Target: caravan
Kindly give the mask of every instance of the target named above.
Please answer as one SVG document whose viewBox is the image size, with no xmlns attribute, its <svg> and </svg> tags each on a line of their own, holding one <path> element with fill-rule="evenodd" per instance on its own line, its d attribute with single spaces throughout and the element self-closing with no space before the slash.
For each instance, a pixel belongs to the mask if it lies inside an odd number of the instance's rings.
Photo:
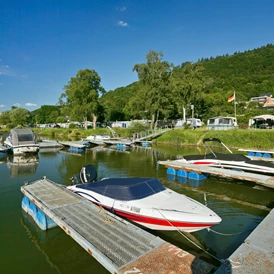
<svg viewBox="0 0 274 274">
<path fill-rule="evenodd" d="M 233 129 L 238 127 L 237 123 L 237 119 L 234 117 L 227 117 L 219 116 L 217 117 L 216 117 L 208 119 L 207 124 L 207 129 L 210 130 L 224 130 Z"/>
</svg>

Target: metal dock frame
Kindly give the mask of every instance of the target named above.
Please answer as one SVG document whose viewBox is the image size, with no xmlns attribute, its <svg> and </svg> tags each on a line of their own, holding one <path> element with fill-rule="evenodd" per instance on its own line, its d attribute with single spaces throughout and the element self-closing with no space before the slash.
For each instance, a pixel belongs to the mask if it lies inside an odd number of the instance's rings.
<svg viewBox="0 0 274 274">
<path fill-rule="evenodd" d="M 159 274 L 170 273 L 178 274 L 185 273 L 210 273 L 214 267 L 183 250 L 159 238 L 123 219 L 107 211 L 103 211 L 100 207 L 66 189 L 64 186 L 44 178 L 30 184 L 26 184 L 20 188 L 22 193 L 70 236 L 111 273 L 116 274 L 135 273 L 139 274 L 144 273 L 155 273 Z"/>
</svg>

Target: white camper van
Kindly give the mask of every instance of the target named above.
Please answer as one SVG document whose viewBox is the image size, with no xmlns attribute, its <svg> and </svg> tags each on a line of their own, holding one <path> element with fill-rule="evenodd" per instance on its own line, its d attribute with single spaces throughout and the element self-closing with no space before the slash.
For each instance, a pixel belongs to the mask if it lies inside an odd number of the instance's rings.
<svg viewBox="0 0 274 274">
<path fill-rule="evenodd" d="M 189 128 L 194 128 L 201 127 L 202 125 L 202 123 L 200 119 L 193 118 L 192 120 L 192 118 L 188 118 L 185 123 L 191 127 Z M 182 118 L 181 120 L 177 120 L 176 125 L 175 123 L 175 128 L 185 127 L 184 126 L 184 121 Z"/>
</svg>

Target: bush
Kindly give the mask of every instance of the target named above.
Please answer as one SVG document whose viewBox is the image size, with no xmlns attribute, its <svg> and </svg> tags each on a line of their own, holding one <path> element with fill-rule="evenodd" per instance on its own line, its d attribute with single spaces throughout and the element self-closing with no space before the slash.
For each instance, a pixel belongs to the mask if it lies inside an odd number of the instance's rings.
<svg viewBox="0 0 274 274">
<path fill-rule="evenodd" d="M 77 128 L 77 125 L 73 123 L 70 123 L 69 126 L 70 129 L 74 129 Z"/>
</svg>

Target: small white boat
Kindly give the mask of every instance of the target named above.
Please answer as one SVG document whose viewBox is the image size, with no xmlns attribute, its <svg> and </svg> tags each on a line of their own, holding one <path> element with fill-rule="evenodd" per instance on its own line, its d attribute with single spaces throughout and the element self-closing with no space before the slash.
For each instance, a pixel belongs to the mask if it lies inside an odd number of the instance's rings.
<svg viewBox="0 0 274 274">
<path fill-rule="evenodd" d="M 31 129 L 12 129 L 10 132 L 9 136 L 4 140 L 4 145 L 8 150 L 9 151 L 15 155 L 29 154 L 34 153 L 38 153 L 39 149 L 39 145 L 37 140 L 36 135 Z"/>
<path fill-rule="evenodd" d="M 68 189 L 89 200 L 95 204 L 104 208 L 122 217 L 153 230 L 180 230 L 188 232 L 192 232 L 207 228 L 220 223 L 221 219 L 218 215 L 206 206 L 184 195 L 167 188 L 160 183 L 156 178 L 141 178 L 137 177 L 129 178 L 107 178 L 93 182 L 97 175 L 96 169 L 91 165 L 87 165 L 82 168 L 80 174 L 73 176 L 73 181 L 77 185 L 67 186 Z M 82 181 L 84 184 L 77 184 Z"/>
<path fill-rule="evenodd" d="M 111 137 L 105 134 L 96 134 L 88 136 L 84 139 L 84 140 L 97 145 L 101 145 L 105 143 L 103 142 L 110 140 Z"/>
</svg>

